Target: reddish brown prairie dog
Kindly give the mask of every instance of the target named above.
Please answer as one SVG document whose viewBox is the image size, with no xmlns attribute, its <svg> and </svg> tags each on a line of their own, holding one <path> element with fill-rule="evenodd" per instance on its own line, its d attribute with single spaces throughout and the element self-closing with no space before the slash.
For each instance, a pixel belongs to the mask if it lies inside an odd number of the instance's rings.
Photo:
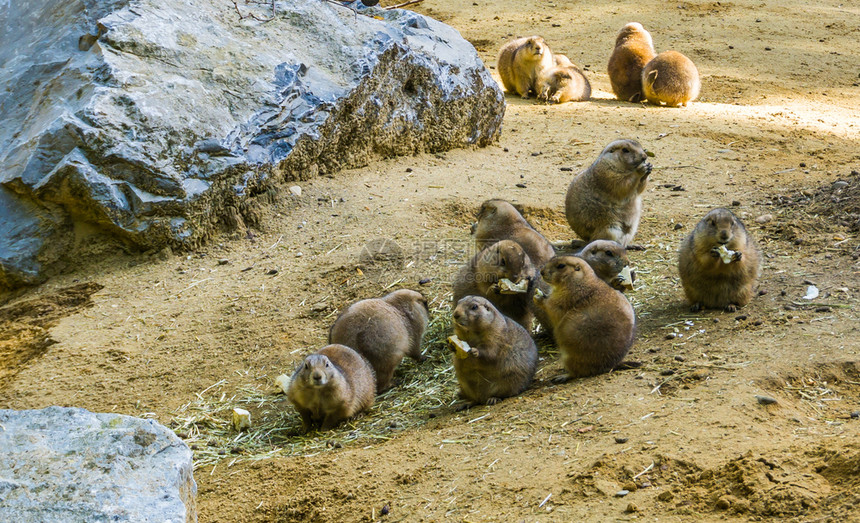
<svg viewBox="0 0 860 523">
<path fill-rule="evenodd" d="M 536 81 L 539 74 L 543 69 L 554 66 L 552 51 L 541 36 L 532 36 L 517 39 L 507 43 L 501 48 L 497 62 L 497 68 L 504 87 L 507 92 L 519 94 L 523 98 L 528 98 L 530 93 L 536 91 Z"/>
<path fill-rule="evenodd" d="M 527 331 L 518 324 L 498 311 L 488 300 L 477 296 L 466 296 L 458 302 L 453 313 L 455 336 L 467 344 L 468 351 L 463 350 L 462 344 L 455 350 L 454 367 L 463 395 L 472 402 L 483 404 L 493 404 L 506 397 L 517 395 L 528 387 L 535 373 L 538 356 L 536 345 Z"/>
<path fill-rule="evenodd" d="M 684 55 L 675 51 L 666 51 L 658 55 L 646 64 L 642 71 L 641 79 L 643 93 L 646 99 L 652 104 L 672 106 L 685 106 L 698 97 L 701 85 L 698 70 L 692 61 Z"/>
<path fill-rule="evenodd" d="M 638 102 L 643 99 L 642 90 L 642 71 L 644 67 L 655 55 L 651 36 L 640 23 L 633 22 L 625 25 L 620 31 L 616 39 L 616 44 L 608 64 L 608 72 L 611 86 L 613 91 L 619 100 L 633 102 Z"/>
<path fill-rule="evenodd" d="M 640 144 L 634 140 L 618 140 L 608 144 L 592 165 L 574 177 L 569 186 L 565 202 L 566 217 L 573 230 L 586 242 L 602 239 L 615 241 L 626 248 L 636 234 L 641 216 L 642 197 L 652 166 L 647 160 L 647 154 Z"/>
<path fill-rule="evenodd" d="M 293 374 L 287 392 L 288 399 L 295 407 L 301 416 L 303 432 L 307 432 L 317 424 L 323 430 L 334 428 L 340 421 L 354 416 L 373 405 L 375 394 L 375 376 L 369 363 L 355 351 L 348 347 L 340 345 L 329 345 L 306 357 Z"/>
<path fill-rule="evenodd" d="M 470 261 L 457 275 L 453 283 L 453 298 L 455 303 L 467 295 L 475 295 L 485 297 L 495 305 L 501 312 L 530 331 L 532 315 L 530 307 L 531 298 L 534 292 L 534 282 L 537 272 L 529 257 L 518 243 L 510 240 L 502 240 L 491 245 L 474 256 Z M 508 292 L 500 286 L 503 279 L 522 286 L 522 290 L 518 292 Z"/>
<path fill-rule="evenodd" d="M 353 348 L 368 360 L 376 374 L 376 389 L 379 394 L 391 387 L 391 380 L 395 370 L 405 355 L 417 361 L 422 361 L 426 358 L 421 354 L 421 342 L 429 320 L 427 302 L 423 295 L 413 290 L 401 289 L 379 298 L 361 300 L 347 307 L 330 328 L 329 343 L 340 344 Z"/>
<path fill-rule="evenodd" d="M 679 271 L 683 288 L 692 310 L 696 311 L 702 308 L 720 308 L 731 312 L 749 303 L 753 296 L 757 280 L 760 274 L 760 251 L 740 220 L 729 209 L 717 208 L 708 213 L 682 243 L 679 258 Z"/>
<path fill-rule="evenodd" d="M 625 297 L 598 278 L 585 260 L 572 256 L 559 256 L 548 262 L 541 271 L 542 278 L 551 286 L 549 295 L 534 297 L 535 305 L 544 310 L 552 325 L 555 342 L 563 354 L 564 365 L 569 378 L 586 377 L 608 372 L 617 366 L 628 352 L 633 342 L 635 321 L 633 308 Z"/>
<path fill-rule="evenodd" d="M 599 278 L 615 289 L 623 292 L 628 288 L 625 284 L 633 285 L 632 274 L 629 282 L 625 281 L 621 274 L 625 267 L 629 267 L 629 261 L 626 249 L 616 242 L 609 240 L 595 240 L 587 245 L 576 255 L 586 261 L 591 267 Z"/>
<path fill-rule="evenodd" d="M 491 199 L 484 202 L 481 207 L 476 221 L 472 228 L 472 232 L 475 236 L 476 246 L 480 250 L 498 241 L 505 240 L 512 240 L 519 244 L 528 255 L 532 263 L 538 268 L 555 255 L 555 251 L 548 240 L 531 226 L 514 206 L 505 200 L 497 199 Z"/>
</svg>

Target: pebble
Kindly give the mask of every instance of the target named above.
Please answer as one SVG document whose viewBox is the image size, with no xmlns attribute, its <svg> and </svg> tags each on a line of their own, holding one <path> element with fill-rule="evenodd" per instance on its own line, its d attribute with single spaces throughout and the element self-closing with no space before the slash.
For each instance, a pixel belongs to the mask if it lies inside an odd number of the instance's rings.
<svg viewBox="0 0 860 523">
<path fill-rule="evenodd" d="M 293 195 L 299 197 L 302 195 L 302 190 L 300 186 L 295 185 L 289 187 L 289 192 Z"/>
<path fill-rule="evenodd" d="M 676 338 L 678 334 L 674 333 L 668 333 L 665 337 L 666 340 L 671 340 Z"/>
<path fill-rule="evenodd" d="M 620 437 L 616 436 L 614 439 L 617 444 L 623 444 L 627 442 L 629 438 L 625 437 Z M 853 418 L 853 413 L 852 416 Z"/>
<path fill-rule="evenodd" d="M 683 228 L 683 225 L 679 224 L 681 223 L 676 223 L 673 229 L 675 230 L 679 230 Z"/>
<path fill-rule="evenodd" d="M 409 168 L 406 168 L 406 172 L 408 173 L 413 172 L 413 169 L 411 167 L 407 167 Z"/>
<path fill-rule="evenodd" d="M 675 496 L 669 491 L 664 491 L 657 495 L 657 500 L 666 502 L 671 500 Z"/>
<path fill-rule="evenodd" d="M 762 395 L 754 395 L 755 399 L 757 400 L 759 404 L 764 405 L 768 405 L 777 403 L 776 399 L 768 396 Z"/>
<path fill-rule="evenodd" d="M 732 203 L 732 206 L 740 206 L 741 204 L 741 202 L 736 200 L 734 200 L 730 203 Z"/>
<path fill-rule="evenodd" d="M 660 372 L 660 375 L 665 376 L 669 376 L 675 374 L 676 371 L 673 369 L 665 369 Z"/>
<path fill-rule="evenodd" d="M 272 269 L 268 271 L 265 273 L 268 275 L 276 275 L 280 272 L 276 269 Z"/>
<path fill-rule="evenodd" d="M 629 503 L 627 506 L 626 511 L 628 513 L 634 513 L 639 511 L 638 507 L 633 503 Z"/>
<path fill-rule="evenodd" d="M 637 491 L 638 487 L 633 481 L 628 481 L 622 485 L 622 489 L 631 492 Z"/>
<path fill-rule="evenodd" d="M 429 284 L 432 280 L 431 278 L 423 278 L 418 281 L 419 285 L 425 285 Z"/>
<path fill-rule="evenodd" d="M 823 307 L 817 307 L 815 310 L 815 312 L 822 313 L 831 312 L 832 309 L 830 307 L 826 306 L 821 306 Z"/>
<path fill-rule="evenodd" d="M 573 168 L 571 167 L 562 167 L 561 166 L 560 171 L 565 172 L 572 172 L 573 170 Z"/>
<path fill-rule="evenodd" d="M 833 182 L 832 186 L 834 190 L 835 189 L 841 189 L 846 187 L 850 184 L 848 182 L 840 180 L 840 181 Z"/>
<path fill-rule="evenodd" d="M 620 490 L 614 495 L 617 497 L 623 497 L 629 494 L 629 491 L 627 490 Z"/>
<path fill-rule="evenodd" d="M 225 265 L 229 263 L 229 260 L 225 258 L 226 259 L 220 259 L 217 261 L 218 265 Z"/>
<path fill-rule="evenodd" d="M 738 321 L 742 321 L 747 319 L 748 317 L 747 315 L 743 314 L 735 317 L 735 320 Z"/>
<path fill-rule="evenodd" d="M 860 418 L 860 411 L 853 411 L 855 412 L 851 412 L 850 416 L 852 419 L 856 419 Z"/>
<path fill-rule="evenodd" d="M 517 182 L 516 187 L 521 188 L 527 188 L 526 184 L 520 183 L 518 183 Z"/>
<path fill-rule="evenodd" d="M 685 358 L 684 357 L 680 355 L 673 356 L 675 361 L 684 362 L 685 360 Z"/>
<path fill-rule="evenodd" d="M 756 223 L 763 224 L 767 223 L 773 220 L 773 216 L 770 214 L 766 214 L 758 217 L 755 220 Z"/>
</svg>

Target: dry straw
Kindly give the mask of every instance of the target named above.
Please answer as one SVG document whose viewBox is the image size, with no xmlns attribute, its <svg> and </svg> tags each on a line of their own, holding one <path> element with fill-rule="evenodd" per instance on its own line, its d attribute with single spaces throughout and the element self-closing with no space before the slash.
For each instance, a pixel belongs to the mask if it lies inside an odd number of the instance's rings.
<svg viewBox="0 0 860 523">
<path fill-rule="evenodd" d="M 449 304 L 443 304 L 431 311 L 431 319 L 424 340 L 424 353 L 429 358 L 420 364 L 406 357 L 395 375 L 396 386 L 378 397 L 369 411 L 326 432 L 318 431 L 304 435 L 300 434 L 301 421 L 296 411 L 273 382 L 266 386 L 256 384 L 244 385 L 231 394 L 225 393 L 232 385 L 225 379 L 196 394 L 196 399 L 177 409 L 171 426 L 193 450 L 196 469 L 228 459 L 228 467 L 239 461 L 267 459 L 279 455 L 311 455 L 354 442 L 368 444 L 389 439 L 397 432 L 421 426 L 442 409 L 457 401 L 457 385 L 446 340 L 451 330 Z M 231 412 L 236 407 L 250 410 L 252 418 L 251 429 L 239 433 L 232 427 Z M 288 375 L 293 369 L 285 369 Z"/>
</svg>

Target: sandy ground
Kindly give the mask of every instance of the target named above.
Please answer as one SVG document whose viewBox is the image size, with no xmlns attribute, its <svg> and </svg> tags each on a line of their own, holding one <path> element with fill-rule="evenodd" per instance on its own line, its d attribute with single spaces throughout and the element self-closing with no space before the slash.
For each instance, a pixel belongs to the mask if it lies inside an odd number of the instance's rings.
<svg viewBox="0 0 860 523">
<path fill-rule="evenodd" d="M 513 37 L 537 33 L 584 68 L 595 90 L 592 101 L 550 107 L 509 96 L 502 137 L 496 146 L 380 161 L 359 169 L 301 183 L 302 196 L 280 195 L 264 208 L 260 228 L 226 233 L 206 248 L 192 253 L 123 254 L 109 244 L 80 266 L 36 289 L 8 298 L 0 314 L 0 406 L 19 409 L 64 405 L 154 418 L 176 429 L 195 449 L 200 521 L 679 521 L 726 519 L 800 521 L 860 521 L 860 418 L 860 372 L 858 231 L 843 192 L 857 189 L 860 166 L 859 6 L 849 2 L 631 2 L 426 0 L 415 9 L 457 27 L 492 68 L 498 47 Z M 638 337 L 629 357 L 645 366 L 555 386 L 550 379 L 562 372 L 556 351 L 545 341 L 536 382 L 522 395 L 493 406 L 459 411 L 449 354 L 440 343 L 447 322 L 451 277 L 471 252 L 468 226 L 482 200 L 496 196 L 519 202 L 534 225 L 554 241 L 572 238 L 562 208 L 566 185 L 610 140 L 634 137 L 656 156 L 637 241 L 647 250 L 630 254 L 641 280 L 630 298 L 638 314 Z M 367 414 L 330 432 L 299 438 L 297 417 L 272 383 L 276 376 L 292 369 L 302 356 L 322 346 L 336 312 L 356 299 L 378 296 L 400 286 L 420 289 L 432 302 L 436 338 L 427 343 L 430 369 L 409 362 L 396 374 L 400 383 Z M 689 313 L 680 290 L 676 266 L 677 246 L 702 215 L 714 206 L 733 206 L 765 252 L 760 296 L 739 312 Z M 605 68 L 618 28 L 637 20 L 652 32 L 657 51 L 676 49 L 694 60 L 702 76 L 702 98 L 688 108 L 670 109 L 617 102 L 611 94 Z M 362 249 L 377 239 L 394 240 L 402 255 L 394 266 L 372 271 L 361 260 Z M 252 411 L 256 423 L 273 427 L 255 441 L 227 429 L 230 408 L 241 404 Z M 811 283 L 821 291 L 815 301 L 802 299 Z M 771 396 L 777 403 L 760 406 L 755 395 Z M 847 189 L 830 186 L 837 179 L 851 182 Z"/>
</svg>

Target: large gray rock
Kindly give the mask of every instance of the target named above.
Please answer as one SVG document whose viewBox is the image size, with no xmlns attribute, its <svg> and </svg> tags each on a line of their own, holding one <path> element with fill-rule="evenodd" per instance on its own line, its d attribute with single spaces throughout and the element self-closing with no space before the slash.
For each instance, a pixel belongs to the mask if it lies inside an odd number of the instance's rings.
<svg viewBox="0 0 860 523">
<path fill-rule="evenodd" d="M 206 239 L 217 225 L 239 226 L 253 196 L 265 192 L 272 195 L 285 182 L 365 164 L 374 157 L 437 151 L 470 145 L 483 146 L 497 139 L 504 111 L 504 97 L 473 49 L 453 28 L 409 11 L 362 8 L 357 11 L 318 0 L 278 0 L 273 21 L 265 22 L 239 15 L 230 2 L 203 0 L 32 0 L 25 2 L 0 0 L 0 193 L 0 288 L 38 281 L 61 253 L 69 253 L 75 223 L 87 222 L 143 248 L 194 246 Z M 244 15 L 268 16 L 260 3 L 236 3 Z"/>
<path fill-rule="evenodd" d="M 195 485 L 191 451 L 173 432 L 153 421 L 115 414 L 92 413 L 83 409 L 51 407 L 40 410 L 0 410 L 0 521 L 20 523 L 140 522 L 167 523 L 197 522 Z"/>
</svg>

